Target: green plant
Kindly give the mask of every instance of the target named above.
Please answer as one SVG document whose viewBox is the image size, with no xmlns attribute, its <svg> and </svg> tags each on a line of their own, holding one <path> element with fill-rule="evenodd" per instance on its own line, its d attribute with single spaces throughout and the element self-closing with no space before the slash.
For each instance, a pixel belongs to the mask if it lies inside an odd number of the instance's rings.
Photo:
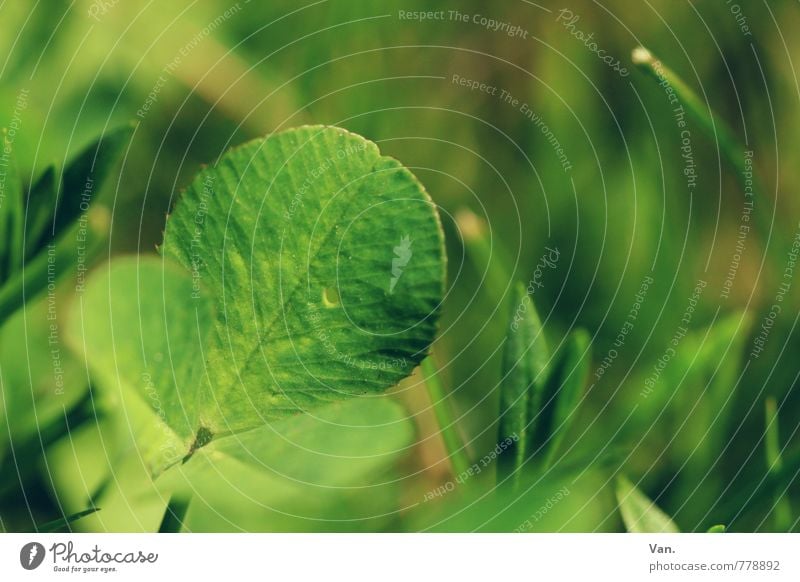
<svg viewBox="0 0 800 582">
<path fill-rule="evenodd" d="M 778 409 L 775 397 L 768 397 L 765 402 L 765 427 L 764 444 L 768 475 L 773 480 L 778 481 L 784 470 L 783 449 L 780 443 Z M 772 512 L 776 531 L 791 531 L 793 521 L 791 504 L 786 494 L 786 487 L 778 485 L 773 487 L 772 496 Z"/>
<path fill-rule="evenodd" d="M 622 518 L 628 532 L 637 533 L 678 533 L 679 529 L 672 520 L 631 482 L 625 476 L 618 476 L 616 487 L 616 494 Z"/>
<path fill-rule="evenodd" d="M 82 151 L 60 172 L 51 164 L 29 188 L 24 188 L 11 141 L 4 135 L 4 180 L 0 189 L 0 224 L 3 233 L 0 248 L 0 324 L 6 320 L 28 301 L 35 300 L 49 285 L 53 285 L 70 273 L 74 279 L 83 275 L 96 257 L 107 236 L 109 224 L 108 210 L 93 203 L 121 157 L 133 131 L 126 127 L 109 132 Z"/>
<path fill-rule="evenodd" d="M 22 482 L 36 491 L 38 460 L 50 446 L 69 434 L 70 430 L 94 417 L 85 378 L 66 349 L 62 349 L 58 315 L 66 298 L 84 285 L 84 279 L 107 239 L 109 226 L 108 209 L 97 200 L 121 158 L 131 136 L 132 128 L 124 127 L 105 134 L 71 159 L 61 171 L 52 164 L 29 186 L 23 181 L 15 146 L 5 134 L 0 189 L 0 324 L 0 386 L 2 390 L 0 440 L 0 468 L 4 475 L 17 474 L 18 483 L 6 481 L 0 485 L 0 500 L 18 498 Z M 96 507 L 42 523 L 36 514 L 30 527 L 41 532 L 68 527 L 71 522 L 93 513 Z"/>
<path fill-rule="evenodd" d="M 386 19 L 370 3 L 324 2 L 289 8 L 281 2 L 56 2 L 5 2 L 0 9 L 2 136 L 0 140 L 0 194 L 16 193 L 0 206 L 0 530 L 159 531 L 624 531 L 634 497 L 645 514 L 652 503 L 683 531 L 797 531 L 798 480 L 797 313 L 798 172 L 789 161 L 798 156 L 793 36 L 779 33 L 796 15 L 797 3 L 773 2 L 766 12 L 720 3 L 660 3 L 658 19 L 646 3 L 626 9 L 626 26 L 597 2 L 576 0 L 566 20 L 526 3 L 461 3 L 458 11 L 513 25 L 526 39 L 469 22 L 401 20 L 397 10 L 426 10 L 422 2 L 385 5 Z M 311 122 L 336 123 L 369 138 L 417 174 L 437 203 L 446 240 L 448 283 L 436 339 L 414 371 L 359 368 L 334 314 L 344 301 L 336 283 L 313 288 L 320 307 L 303 322 L 291 297 L 275 297 L 273 281 L 304 272 L 292 246 L 259 254 L 269 230 L 291 244 L 308 217 L 325 214 L 311 204 L 314 164 L 295 168 L 277 217 L 246 200 L 264 200 L 273 175 L 260 175 L 256 193 L 234 190 L 226 148 Z M 387 294 L 356 293 L 387 306 L 406 298 L 430 305 L 407 289 L 409 271 L 422 256 L 417 232 L 398 232 L 392 242 L 371 231 L 367 245 L 376 253 L 369 270 Z M 616 62 L 630 46 L 631 32 L 650 50 L 636 49 L 630 77 L 602 64 L 594 47 Z M 295 389 L 321 370 L 338 376 L 330 392 Z M 91 207 L 80 209 L 88 168 L 94 167 Z M 638 493 L 617 498 L 618 475 L 630 477 Z M 118 174 L 110 164 L 101 196 L 103 160 L 125 155 Z M 203 178 L 210 175 L 208 190 L 232 202 L 210 209 Z M 559 249 L 555 267 L 540 267 L 544 249 Z M 107 131 L 136 116 L 130 146 L 123 130 Z M 205 162 L 213 165 L 185 195 L 181 192 Z M 257 350 L 244 367 L 238 354 L 247 342 Z M 210 214 L 224 222 L 208 239 Z M 531 52 L 531 39 L 547 39 L 547 46 Z M 699 276 L 706 286 L 688 305 Z M 77 240 L 81 225 L 96 244 Z M 532 317 L 514 324 L 520 305 Z"/>
<path fill-rule="evenodd" d="M 745 199 L 752 197 L 751 202 L 760 208 L 767 203 L 766 190 L 761 183 L 759 175 L 746 163 L 747 153 L 752 147 L 742 143 L 728 124 L 715 114 L 711 106 L 703 102 L 691 87 L 678 75 L 664 64 L 645 47 L 639 46 L 632 51 L 632 60 L 635 65 L 662 86 L 669 95 L 674 95 L 675 103 L 673 112 L 685 113 L 708 139 L 716 145 L 723 159 L 733 171 L 736 180 Z M 764 210 L 755 213 L 755 218 L 761 236 L 767 239 L 772 228 L 768 213 Z"/>
<path fill-rule="evenodd" d="M 120 403 L 128 415 L 139 409 L 135 446 L 153 479 L 185 464 L 189 486 L 176 486 L 167 512 L 180 522 L 186 510 L 185 491 L 208 479 L 191 471 L 211 459 L 217 466 L 222 458 L 269 472 L 282 463 L 280 439 L 287 431 L 318 430 L 326 441 L 324 423 L 306 422 L 303 415 L 325 406 L 344 423 L 359 422 L 358 414 L 379 416 L 373 399 L 363 398 L 356 408 L 335 403 L 361 394 L 379 394 L 405 377 L 421 362 L 434 338 L 444 279 L 443 239 L 435 207 L 417 179 L 397 161 L 380 155 L 376 145 L 337 127 L 306 126 L 257 140 L 226 153 L 218 162 L 200 172 L 169 215 L 159 256 L 116 259 L 95 273 L 73 309 L 69 340 L 87 361 L 109 410 Z M 356 431 L 347 438 L 366 448 L 372 433 Z M 411 249 L 402 261 L 392 263 L 400 243 Z M 179 527 L 166 518 L 161 529 L 173 530 Z"/>
<path fill-rule="evenodd" d="M 519 481 L 524 466 L 529 463 L 539 471 L 548 471 L 560 450 L 568 429 L 575 420 L 589 371 L 590 355 L 590 338 L 584 330 L 576 330 L 570 334 L 558 356 L 551 355 L 546 343 L 544 331 L 529 292 L 519 283 L 512 294 L 512 311 L 505 343 L 502 374 L 500 385 L 501 407 L 498 441 L 514 442 L 510 449 L 501 455 L 498 470 L 498 482 L 511 476 L 515 483 Z"/>
</svg>

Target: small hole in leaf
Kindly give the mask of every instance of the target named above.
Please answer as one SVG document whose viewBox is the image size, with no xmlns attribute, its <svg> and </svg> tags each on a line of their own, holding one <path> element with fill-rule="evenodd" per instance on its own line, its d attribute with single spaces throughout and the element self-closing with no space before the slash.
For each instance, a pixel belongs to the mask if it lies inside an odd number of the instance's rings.
<svg viewBox="0 0 800 582">
<path fill-rule="evenodd" d="M 326 307 L 330 308 L 337 307 L 340 302 L 338 291 L 334 288 L 330 287 L 327 287 L 323 289 L 322 297 L 323 303 Z"/>
</svg>

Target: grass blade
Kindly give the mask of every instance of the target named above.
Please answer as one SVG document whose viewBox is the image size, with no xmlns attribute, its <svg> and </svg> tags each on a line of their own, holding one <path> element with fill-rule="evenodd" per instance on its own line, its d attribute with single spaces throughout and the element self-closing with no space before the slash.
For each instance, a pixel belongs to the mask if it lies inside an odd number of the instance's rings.
<svg viewBox="0 0 800 582">
<path fill-rule="evenodd" d="M 510 269 L 508 269 L 500 252 L 486 235 L 488 227 L 485 221 L 468 209 L 461 209 L 456 214 L 456 221 L 465 245 L 467 257 L 483 280 L 482 285 L 489 300 L 494 305 L 500 305 L 511 288 L 509 277 Z"/>
<path fill-rule="evenodd" d="M 553 373 L 549 375 L 547 390 L 545 394 L 545 407 L 542 413 L 543 418 L 539 424 L 533 447 L 543 447 L 545 458 L 543 468 L 547 469 L 552 465 L 570 426 L 577 416 L 577 410 L 588 377 L 591 360 L 590 336 L 585 330 L 579 329 L 572 333 L 569 337 L 563 354 Z"/>
<path fill-rule="evenodd" d="M 662 85 L 671 87 L 687 113 L 698 125 L 706 136 L 719 145 L 721 153 L 735 171 L 737 177 L 743 185 L 745 166 L 743 155 L 746 148 L 741 145 L 730 128 L 723 121 L 716 119 L 710 109 L 687 84 L 674 72 L 668 68 L 647 49 L 640 46 L 632 51 L 632 62 Z"/>
<path fill-rule="evenodd" d="M 457 476 L 463 473 L 470 467 L 471 463 L 466 453 L 466 448 L 457 432 L 457 426 L 448 405 L 446 392 L 439 376 L 439 372 L 431 355 L 422 362 L 421 367 L 442 438 L 450 460 L 454 474 Z"/>
<path fill-rule="evenodd" d="M 65 168 L 62 177 L 62 188 L 58 198 L 57 209 L 52 230 L 53 236 L 58 236 L 60 232 L 79 217 L 86 210 L 86 205 L 94 200 L 117 163 L 121 158 L 133 134 L 133 126 L 125 126 L 113 130 L 103 135 L 74 158 Z"/>
<path fill-rule="evenodd" d="M 48 238 L 52 237 L 52 225 L 54 212 L 58 198 L 56 169 L 51 164 L 29 190 L 26 203 L 27 212 L 25 230 L 25 260 L 32 258 L 44 247 Z"/>
<path fill-rule="evenodd" d="M 679 529 L 674 522 L 631 482 L 625 477 L 621 475 L 617 477 L 616 495 L 621 515 L 627 531 L 631 533 L 678 533 Z"/>
<path fill-rule="evenodd" d="M 783 462 L 780 447 L 779 427 L 777 413 L 777 405 L 774 397 L 767 397 L 765 404 L 765 417 L 766 423 L 765 440 L 765 444 L 767 464 L 768 471 L 772 473 L 780 473 L 783 466 Z"/>
<path fill-rule="evenodd" d="M 175 493 L 170 499 L 159 528 L 158 533 L 178 533 L 182 530 L 185 519 L 191 500 L 191 494 L 182 493 Z"/>
<path fill-rule="evenodd" d="M 50 277 L 56 281 L 72 270 L 78 260 L 76 242 L 80 226 L 76 224 L 57 241 L 52 250 L 43 251 L 26 264 L 24 280 L 21 273 L 17 273 L 0 288 L 0 325 L 27 301 L 32 300 L 48 286 Z M 83 259 L 87 265 L 97 256 L 107 238 L 109 230 L 109 222 L 108 211 L 103 208 L 94 208 L 90 210 L 87 226 L 88 230 L 88 240 Z"/>
<path fill-rule="evenodd" d="M 93 507 L 46 523 L 34 528 L 39 533 L 54 533 L 68 526 L 72 523 L 84 517 L 92 514 L 100 510 L 100 508 Z"/>
<path fill-rule="evenodd" d="M 0 281 L 5 280 L 18 270 L 22 261 L 21 253 L 23 217 L 22 196 L 22 188 L 21 181 L 13 150 L 12 142 L 8 138 L 5 128 L 2 134 L 3 147 L 0 162 L 0 238 Z"/>
<path fill-rule="evenodd" d="M 750 193 L 755 200 L 766 200 L 765 193 L 756 172 L 749 169 L 745 160 L 745 154 L 750 148 L 741 143 L 735 134 L 725 122 L 715 117 L 709 106 L 703 102 L 693 90 L 673 71 L 667 67 L 646 48 L 639 46 L 632 51 L 632 62 L 663 86 L 671 88 L 683 106 L 685 111 L 698 125 L 703 133 L 718 146 L 723 157 L 732 169 L 743 193 Z M 759 228 L 765 237 L 770 231 L 769 213 L 764 212 L 755 212 Z"/>
<path fill-rule="evenodd" d="M 767 397 L 765 405 L 765 443 L 767 467 L 769 475 L 774 476 L 780 475 L 783 469 L 783 460 L 781 452 L 777 405 L 774 397 Z M 779 485 L 774 488 L 772 509 L 775 531 L 789 532 L 793 523 L 791 506 L 788 498 L 785 494 L 785 490 Z"/>
<path fill-rule="evenodd" d="M 514 474 L 514 483 L 519 482 L 520 470 L 529 455 L 529 445 L 540 415 L 545 385 L 546 369 L 550 356 L 541 322 L 530 297 L 521 283 L 513 288 L 510 320 L 503 354 L 498 441 L 511 443 L 498 460 L 498 482 Z"/>
</svg>

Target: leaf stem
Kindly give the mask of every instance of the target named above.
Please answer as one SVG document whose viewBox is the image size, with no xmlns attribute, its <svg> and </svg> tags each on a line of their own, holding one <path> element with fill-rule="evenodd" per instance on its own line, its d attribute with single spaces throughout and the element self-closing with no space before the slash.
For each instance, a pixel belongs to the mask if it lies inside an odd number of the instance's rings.
<svg viewBox="0 0 800 582">
<path fill-rule="evenodd" d="M 455 475 L 460 475 L 469 469 L 471 463 L 466 452 L 466 448 L 456 430 L 456 424 L 446 401 L 447 395 L 439 377 L 439 372 L 433 359 L 430 355 L 421 363 L 421 368 L 426 381 L 428 392 L 444 443 Z"/>
</svg>

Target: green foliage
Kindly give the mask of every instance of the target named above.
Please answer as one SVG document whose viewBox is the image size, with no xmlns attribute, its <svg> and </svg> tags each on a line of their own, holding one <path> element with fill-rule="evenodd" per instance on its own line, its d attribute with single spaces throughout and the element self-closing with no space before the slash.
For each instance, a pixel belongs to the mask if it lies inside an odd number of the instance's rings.
<svg viewBox="0 0 800 582">
<path fill-rule="evenodd" d="M 83 527 L 93 531 L 156 531 L 164 525 L 169 500 L 186 504 L 188 490 L 192 495 L 186 513 L 178 520 L 171 516 L 168 528 L 193 531 L 307 531 L 310 527 L 360 531 L 384 527 L 391 517 L 378 510 L 397 503 L 397 482 L 391 468 L 407 455 L 415 437 L 413 423 L 402 406 L 387 398 L 357 397 L 318 408 L 311 414 L 297 414 L 266 423 L 261 429 L 214 440 L 198 450 L 186 464 L 179 464 L 153 481 L 138 454 L 141 445 L 131 439 L 145 431 L 158 416 L 131 398 L 125 410 L 74 431 L 71 441 L 63 440 L 52 448 L 48 463 L 69 469 L 53 476 L 61 499 L 68 506 L 84 506 L 90 494 L 103 511 L 82 521 Z"/>
<path fill-rule="evenodd" d="M 183 527 L 184 523 L 191 501 L 191 495 L 187 493 L 182 492 L 173 495 L 169 502 L 165 511 L 163 519 L 158 529 L 158 533 L 179 533 Z"/>
<path fill-rule="evenodd" d="M 740 140 L 726 122 L 713 112 L 713 108 L 702 100 L 690 86 L 678 75 L 667 67 L 648 50 L 640 46 L 633 50 L 632 57 L 633 63 L 657 81 L 668 92 L 674 93 L 680 105 L 710 141 L 714 143 L 733 172 L 733 176 L 738 182 L 742 193 L 755 198 L 759 206 L 767 202 L 766 191 L 761 184 L 758 175 L 749 168 L 745 160 L 746 152 L 751 149 Z M 762 236 L 768 236 L 771 226 L 767 213 L 762 211 L 755 215 Z"/>
<path fill-rule="evenodd" d="M 710 107 L 699 98 L 693 89 L 674 72 L 666 66 L 647 49 L 640 46 L 634 49 L 632 53 L 632 62 L 660 83 L 666 90 L 674 92 L 679 102 L 707 136 L 718 145 L 722 153 L 739 175 L 744 169 L 743 154 L 744 148 L 740 147 L 733 133 L 726 124 L 714 115 Z"/>
<path fill-rule="evenodd" d="M 417 179 L 396 161 L 379 155 L 376 145 L 343 130 L 313 126 L 289 131 L 236 148 L 199 174 L 168 220 L 161 258 L 120 259 L 91 279 L 82 301 L 94 309 L 73 314 L 71 339 L 107 387 L 123 386 L 123 399 L 135 395 L 150 404 L 164 426 L 162 442 L 145 443 L 153 474 L 189 457 L 216 438 L 262 428 L 264 423 L 358 394 L 381 392 L 404 378 L 423 357 L 435 334 L 436 314 L 443 290 L 442 240 L 436 212 Z M 413 237 L 413 252 L 396 269 L 392 252 L 404 238 Z M 202 354 L 201 365 L 187 354 Z"/>
<path fill-rule="evenodd" d="M 48 167 L 25 194 L 13 156 L 14 149 L 5 137 L 5 146 L 11 153 L 8 171 L 0 197 L 0 288 L 0 323 L 6 320 L 12 313 L 69 274 L 74 278 L 82 276 L 90 267 L 108 233 L 109 223 L 107 210 L 94 203 L 120 159 L 132 135 L 132 127 L 123 127 L 102 136 L 69 162 L 59 178 L 53 166 Z"/>
<path fill-rule="evenodd" d="M 575 422 L 586 384 L 591 362 L 591 340 L 587 331 L 579 329 L 573 332 L 567 337 L 565 347 L 548 378 L 540 422 L 532 447 L 535 451 L 541 448 L 546 459 L 544 464 L 545 468 L 550 466 L 559 452 L 566 436 L 568 428 Z"/>
<path fill-rule="evenodd" d="M 525 1 L 488 11 L 486 2 L 459 3 L 458 10 L 521 26 L 528 40 L 459 21 L 410 22 L 378 15 L 430 8 L 420 0 L 391 1 L 380 9 L 364 3 L 315 3 L 289 16 L 283 3 L 95 3 L 5 2 L 0 9 L 0 126 L 9 128 L 0 145 L 11 143 L 0 211 L 0 531 L 30 530 L 59 516 L 103 506 L 68 527 L 88 531 L 156 531 L 186 486 L 198 488 L 178 526 L 187 531 L 290 530 L 605 531 L 622 529 L 610 477 L 621 472 L 641 479 L 666 513 L 688 532 L 723 523 L 733 531 L 795 531 L 798 467 L 796 361 L 800 330 L 794 323 L 800 292 L 792 253 L 800 199 L 790 195 L 799 179 L 800 132 L 791 130 L 798 97 L 792 87 L 797 41 L 776 29 L 796 17 L 796 4 L 782 1 L 733 19 L 726 3 L 694 3 L 698 18 L 686 18 L 684 7 L 663 2 L 661 18 L 647 18 L 647 6 L 630 6 L 630 16 L 651 51 L 636 50 L 634 64 L 652 78 L 618 76 L 557 21 Z M 281 130 L 306 123 L 331 123 L 368 136 L 420 176 L 443 217 L 451 285 L 441 306 L 441 334 L 421 375 L 398 369 L 373 370 L 375 383 L 328 348 L 359 358 L 339 334 L 356 329 L 340 318 L 347 299 L 325 269 L 313 271 L 307 293 L 321 306 L 301 337 L 295 330 L 309 312 L 281 292 L 304 276 L 302 245 L 321 238 L 295 226 L 327 213 L 311 204 L 314 161 L 328 152 L 327 137 L 315 138 L 277 177 L 265 176 L 254 193 L 235 176 L 249 154 L 246 175 L 273 163 L 252 143 L 239 155 L 222 152 L 259 136 L 299 149 Z M 546 319 L 547 364 L 541 394 L 499 385 L 515 284 L 533 280 L 543 247 L 558 248 L 563 261 L 541 272 L 534 305 Z M 410 289 L 422 250 L 417 232 L 370 233 L 365 249 L 375 253 L 368 269 L 385 294 L 348 290 L 386 307 L 410 297 L 426 312 L 432 301 Z M 623 60 L 632 47 L 628 31 L 591 0 L 576 0 L 569 8 L 607 54 Z M 698 276 L 708 282 L 673 357 L 665 357 Z M 514 455 L 501 455 L 499 477 L 512 487 L 494 488 L 499 420 L 502 435 L 527 430 Z M 307 379 L 321 372 L 343 399 L 328 403 Z M 86 288 L 81 277 L 101 248 L 113 261 L 97 270 Z M 122 134 L 107 130 L 136 118 L 131 147 Z M 346 241 L 350 212 L 340 213 L 333 236 Z M 89 213 L 79 207 L 88 176 L 94 185 Z M 183 194 L 198 166 L 224 155 Z M 470 90 L 452 79 L 455 74 L 498 91 Z M 457 491 L 424 502 L 426 493 L 454 484 Z M 428 346 L 429 329 L 417 325 L 414 345 Z M 546 38 L 553 50 L 531 51 L 530 38 Z M 315 365 L 304 348 L 296 355 L 285 347 L 315 346 Z M 745 16 L 755 45 L 736 29 Z M 97 199 L 106 171 L 108 208 Z M 203 197 L 205 176 L 214 176 L 210 199 Z M 645 274 L 652 283 L 641 301 L 637 298 Z M 213 381 L 225 397 L 208 403 Z M 709 27 L 721 50 L 707 50 Z M 286 299 L 290 309 L 262 319 Z M 242 365 L 243 343 L 257 351 Z M 592 353 L 573 346 L 585 341 L 588 329 Z M 111 158 L 126 157 L 118 176 Z M 641 394 L 659 368 L 653 392 Z M 390 348 L 371 362 L 395 357 Z M 743 202 L 755 201 L 748 221 Z M 565 172 L 558 148 L 572 165 Z M 160 256 L 141 255 L 159 245 Z"/>
<path fill-rule="evenodd" d="M 709 505 L 715 502 L 711 487 L 696 490 L 699 483 L 724 485 L 719 480 L 720 475 L 707 469 L 724 453 L 736 426 L 731 424 L 732 413 L 738 401 L 737 394 L 742 393 L 743 354 L 750 330 L 752 318 L 747 313 L 735 312 L 719 318 L 710 325 L 691 330 L 679 340 L 673 356 L 651 389 L 646 389 L 646 396 L 638 405 L 638 414 L 652 423 L 660 423 L 662 431 L 650 431 L 648 446 L 664 446 L 664 432 L 671 435 L 668 446 L 677 455 L 682 452 L 676 463 L 683 475 L 682 485 L 676 493 L 680 496 L 690 496 Z M 652 378 L 657 361 L 641 369 Z"/>
<path fill-rule="evenodd" d="M 784 469 L 784 464 L 780 440 L 778 410 L 777 403 L 773 397 L 768 397 L 765 403 L 765 428 L 764 443 L 768 474 L 775 481 L 780 482 L 780 477 Z M 791 531 L 794 520 L 791 504 L 787 495 L 785 486 L 773 484 L 772 489 L 772 512 L 775 530 L 784 532 Z"/>
<path fill-rule="evenodd" d="M 0 459 L 9 439 L 9 435 L 13 436 L 17 446 L 29 440 L 39 447 L 39 439 L 49 432 L 47 428 L 63 425 L 65 413 L 77 407 L 82 409 L 85 404 L 81 402 L 86 390 L 86 381 L 79 364 L 65 348 L 56 353 L 51 351 L 59 344 L 53 344 L 48 323 L 48 310 L 46 302 L 41 300 L 29 305 L 25 312 L 19 311 L 0 329 L 0 386 L 3 390 L 3 398 L 0 404 L 4 409 L 4 414 L 0 415 Z M 62 432 L 55 431 L 55 436 L 65 435 L 66 427 L 62 427 Z M 54 374 L 54 366 L 58 367 L 58 374 Z"/>
<path fill-rule="evenodd" d="M 107 211 L 95 201 L 114 170 L 131 135 L 131 130 L 125 127 L 100 138 L 66 165 L 63 179 L 51 165 L 27 188 L 20 175 L 17 145 L 3 133 L 2 164 L 0 190 L 0 334 L 0 471 L 9 477 L 0 482 L 0 506 L 19 495 L 35 495 L 24 490 L 37 482 L 41 459 L 48 449 L 69 435 L 73 428 L 98 417 L 89 396 L 86 374 L 62 342 L 59 318 L 67 298 L 82 285 L 82 278 L 91 265 L 108 231 Z M 59 508 L 47 508 L 41 515 L 29 513 L 24 521 L 32 521 L 28 527 L 42 531 L 55 531 L 94 511 L 88 510 L 55 520 L 45 521 Z"/>
<path fill-rule="evenodd" d="M 516 487 L 493 487 L 493 483 L 485 482 L 463 488 L 460 495 L 448 495 L 436 504 L 428 502 L 418 507 L 413 516 L 415 529 L 440 532 L 532 532 L 613 531 L 614 524 L 608 519 L 609 511 L 603 503 L 585 504 L 586 497 L 614 497 L 606 475 L 625 457 L 621 451 L 608 449 L 601 454 L 579 455 L 556 460 L 547 472 L 522 471 Z M 580 515 L 580 519 L 564 519 L 565 515 L 575 516 Z M 597 481 L 604 484 L 598 489 Z"/>
<path fill-rule="evenodd" d="M 61 186 L 53 191 L 58 202 L 50 208 L 54 211 L 50 232 L 45 232 L 45 240 L 34 240 L 34 247 L 38 248 L 49 236 L 57 237 L 62 230 L 77 220 L 81 213 L 85 211 L 87 197 L 94 198 L 108 181 L 118 162 L 123 158 L 134 131 L 132 126 L 126 125 L 106 133 L 89 145 L 66 166 L 61 176 Z M 43 203 L 39 208 L 48 208 Z"/>
<path fill-rule="evenodd" d="M 680 531 L 673 521 L 646 496 L 630 481 L 626 477 L 619 475 L 616 482 L 616 495 L 622 519 L 628 532 L 635 533 L 676 533 Z"/>
<path fill-rule="evenodd" d="M 99 508 L 90 508 L 71 515 L 54 520 L 41 525 L 36 528 L 39 533 L 44 533 L 57 532 L 64 529 L 71 529 L 71 524 L 76 521 L 100 510 Z"/>
<path fill-rule="evenodd" d="M 97 384 L 113 398 L 113 403 L 134 411 L 143 404 L 155 412 L 152 420 L 143 420 L 138 435 L 140 454 L 155 475 L 189 455 L 198 427 L 195 414 L 203 370 L 192 358 L 182 358 L 180 354 L 202 353 L 205 334 L 210 329 L 213 307 L 208 299 L 192 300 L 192 279 L 180 266 L 151 256 L 120 258 L 101 268 L 90 277 L 83 295 L 74 304 L 66 333 L 70 345 L 88 361 Z"/>
<path fill-rule="evenodd" d="M 24 256 L 25 260 L 30 260 L 45 244 L 53 230 L 54 218 L 52 212 L 58 205 L 58 197 L 60 189 L 55 166 L 51 165 L 40 176 L 31 187 L 27 197 L 27 205 L 28 213 L 24 236 L 25 243 Z"/>
<path fill-rule="evenodd" d="M 498 479 L 503 480 L 510 475 L 516 475 L 515 479 L 519 478 L 518 470 L 524 465 L 530 454 L 537 451 L 527 448 L 535 441 L 528 435 L 535 435 L 539 423 L 546 383 L 547 369 L 550 358 L 543 329 L 532 300 L 524 287 L 518 283 L 512 296 L 512 310 L 504 349 L 501 385 L 501 408 L 498 441 L 503 442 L 509 439 L 513 443 L 500 458 L 498 469 Z"/>
<path fill-rule="evenodd" d="M 0 182 L 0 230 L 3 234 L 0 240 L 0 281 L 5 281 L 19 268 L 20 246 L 23 234 L 24 214 L 22 191 L 22 184 L 17 162 L 15 158 L 12 144 L 4 130 L 2 136 L 2 151 L 4 156 L 2 178 Z"/>
<path fill-rule="evenodd" d="M 421 367 L 434 413 L 455 475 L 461 475 L 469 470 L 471 463 L 465 447 L 459 434 L 457 423 L 451 412 L 445 388 L 440 376 L 440 372 L 434 362 L 432 356 L 422 362 Z"/>
<path fill-rule="evenodd" d="M 443 240 L 434 206 L 416 178 L 397 161 L 380 155 L 376 145 L 342 129 L 311 126 L 285 132 L 236 148 L 197 176 L 168 221 L 162 253 L 187 268 L 216 302 L 216 323 L 204 349 L 208 379 L 222 408 L 206 401 L 201 414 L 212 432 L 249 429 L 263 421 L 350 395 L 384 390 L 408 375 L 421 360 L 436 333 L 436 312 L 443 293 Z M 409 250 L 397 251 L 405 238 L 411 242 Z"/>
<path fill-rule="evenodd" d="M 522 285 L 516 285 L 513 296 L 512 311 L 505 343 L 502 376 L 500 385 L 501 403 L 499 442 L 512 443 L 499 459 L 497 479 L 501 480 L 514 473 L 516 482 L 520 477 L 520 471 L 530 459 L 539 470 L 547 470 L 553 463 L 566 436 L 569 427 L 575 420 L 586 382 L 591 361 L 590 338 L 586 330 L 576 330 L 566 338 L 564 348 L 557 354 L 551 357 L 543 328 L 530 295 Z"/>
<path fill-rule="evenodd" d="M 29 506 L 19 501 L 26 494 L 30 504 L 35 499 L 41 472 L 43 455 L 58 443 L 68 441 L 73 428 L 96 418 L 86 391 L 87 386 L 85 375 L 66 349 L 62 347 L 50 336 L 46 310 L 42 301 L 29 306 L 25 313 L 17 311 L 0 331 L 0 444 L 0 473 L 5 477 L 0 483 L 0 506 L 4 523 L 0 525 L 1 532 L 10 522 L 12 530 L 22 527 L 27 531 L 43 531 L 43 526 L 65 511 L 62 507 L 45 505 L 33 514 Z"/>
<path fill-rule="evenodd" d="M 173 497 L 158 527 L 162 532 L 207 525 L 210 516 L 224 515 L 257 529 L 265 523 L 289 529 L 299 527 L 253 508 L 241 513 L 250 503 L 297 512 L 297 502 L 316 496 L 318 513 L 334 506 L 334 490 L 374 478 L 408 444 L 412 433 L 401 407 L 365 396 L 340 405 L 336 401 L 385 390 L 411 371 L 432 341 L 443 279 L 440 229 L 430 200 L 410 173 L 361 138 L 334 128 L 313 127 L 290 131 L 236 149 L 199 175 L 169 218 L 161 257 L 122 257 L 95 272 L 72 311 L 69 339 L 88 361 L 100 388 L 103 408 L 125 410 L 128 422 L 117 435 L 108 427 L 122 460 L 126 448 L 134 446 L 146 469 L 138 478 L 129 477 L 123 489 L 101 485 L 99 498 L 109 515 L 131 498 Z M 405 233 L 411 233 L 413 254 L 396 275 L 391 262 Z M 282 212 L 300 192 L 302 199 L 289 220 Z M 154 490 L 146 475 L 158 476 L 171 467 Z M 252 483 L 245 491 L 230 490 L 231 483 Z M 132 427 L 137 439 L 131 444 L 124 436 Z M 316 182 L 309 179 L 308 167 L 319 171 Z M 364 218 L 344 223 L 343 213 Z M 199 492 L 190 504 L 183 491 Z M 203 354 L 201 365 L 187 354 Z M 248 519 L 259 514 L 262 525 Z"/>
<path fill-rule="evenodd" d="M 385 398 L 358 397 L 316 409 L 313 413 L 289 416 L 238 436 L 217 439 L 202 449 L 177 472 L 164 475 L 166 483 L 175 482 L 178 489 L 190 487 L 195 494 L 187 516 L 189 529 L 209 529 L 209 523 L 220 525 L 225 518 L 241 527 L 257 530 L 267 527 L 287 530 L 304 529 L 303 520 L 327 518 L 372 520 L 375 516 L 372 504 L 362 493 L 367 490 L 376 499 L 395 494 L 389 468 L 401 458 L 413 441 L 414 429 L 403 407 Z M 285 512 L 288 516 L 278 517 L 279 512 Z M 300 519 L 288 519 L 292 514 Z"/>
<path fill-rule="evenodd" d="M 783 467 L 783 462 L 780 443 L 779 424 L 776 400 L 770 396 L 765 403 L 765 451 L 768 470 L 772 473 L 779 473 Z"/>
</svg>

